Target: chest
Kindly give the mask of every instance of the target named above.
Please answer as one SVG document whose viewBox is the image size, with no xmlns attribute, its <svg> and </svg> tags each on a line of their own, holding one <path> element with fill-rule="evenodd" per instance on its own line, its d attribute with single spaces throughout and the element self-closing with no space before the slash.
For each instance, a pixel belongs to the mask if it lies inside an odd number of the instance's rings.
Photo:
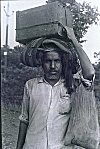
<svg viewBox="0 0 100 149">
<path fill-rule="evenodd" d="M 62 85 L 53 86 L 53 88 L 51 85 L 47 84 L 41 84 L 43 83 L 39 84 L 37 86 L 33 87 L 30 93 L 30 105 L 31 109 L 35 109 L 40 110 L 41 108 L 41 112 L 50 110 L 50 108 L 53 112 L 54 111 L 58 113 L 65 113 L 69 111 L 70 109 L 71 100 L 69 95 L 67 94 L 67 90 L 62 83 Z"/>
</svg>

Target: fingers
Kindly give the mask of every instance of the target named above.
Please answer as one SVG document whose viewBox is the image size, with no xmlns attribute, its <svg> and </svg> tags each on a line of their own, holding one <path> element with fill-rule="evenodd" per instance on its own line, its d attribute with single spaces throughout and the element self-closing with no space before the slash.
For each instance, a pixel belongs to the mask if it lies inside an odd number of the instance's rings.
<svg viewBox="0 0 100 149">
<path fill-rule="evenodd" d="M 66 26 L 64 27 L 67 33 L 68 38 L 71 40 L 75 39 L 76 38 L 74 32 L 73 28 L 67 27 L 69 26 Z"/>
</svg>

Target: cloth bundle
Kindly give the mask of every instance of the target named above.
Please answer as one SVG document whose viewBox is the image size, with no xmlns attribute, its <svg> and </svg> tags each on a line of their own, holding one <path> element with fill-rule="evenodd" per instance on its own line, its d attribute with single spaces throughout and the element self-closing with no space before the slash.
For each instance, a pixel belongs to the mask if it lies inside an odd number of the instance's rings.
<svg viewBox="0 0 100 149">
<path fill-rule="evenodd" d="M 52 43 L 58 47 L 61 51 L 68 53 L 72 53 L 75 51 L 71 49 L 70 49 L 68 44 L 64 41 L 58 38 L 49 38 L 51 39 L 47 38 L 38 38 L 34 40 L 33 40 L 26 45 L 25 49 L 22 53 L 20 58 L 22 63 L 25 65 L 33 67 L 37 67 L 41 65 L 41 64 L 37 56 L 39 51 L 44 51 L 43 45 L 44 46 L 46 44 Z"/>
</svg>

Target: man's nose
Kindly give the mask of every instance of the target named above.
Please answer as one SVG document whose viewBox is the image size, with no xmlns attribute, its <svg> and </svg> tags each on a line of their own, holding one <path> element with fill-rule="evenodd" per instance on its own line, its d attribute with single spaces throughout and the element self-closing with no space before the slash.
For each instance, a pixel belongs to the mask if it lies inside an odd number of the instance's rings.
<svg viewBox="0 0 100 149">
<path fill-rule="evenodd" d="M 55 68 L 55 62 L 53 60 L 51 63 L 51 68 Z"/>
</svg>

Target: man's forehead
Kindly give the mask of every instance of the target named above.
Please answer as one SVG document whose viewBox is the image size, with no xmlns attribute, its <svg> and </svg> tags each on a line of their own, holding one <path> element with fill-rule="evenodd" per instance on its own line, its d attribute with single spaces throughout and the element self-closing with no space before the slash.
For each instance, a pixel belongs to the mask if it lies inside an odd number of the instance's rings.
<svg viewBox="0 0 100 149">
<path fill-rule="evenodd" d="M 47 51 L 44 53 L 44 57 L 47 58 L 61 58 L 61 56 L 59 52 L 54 50 L 50 50 L 52 51 Z"/>
</svg>

